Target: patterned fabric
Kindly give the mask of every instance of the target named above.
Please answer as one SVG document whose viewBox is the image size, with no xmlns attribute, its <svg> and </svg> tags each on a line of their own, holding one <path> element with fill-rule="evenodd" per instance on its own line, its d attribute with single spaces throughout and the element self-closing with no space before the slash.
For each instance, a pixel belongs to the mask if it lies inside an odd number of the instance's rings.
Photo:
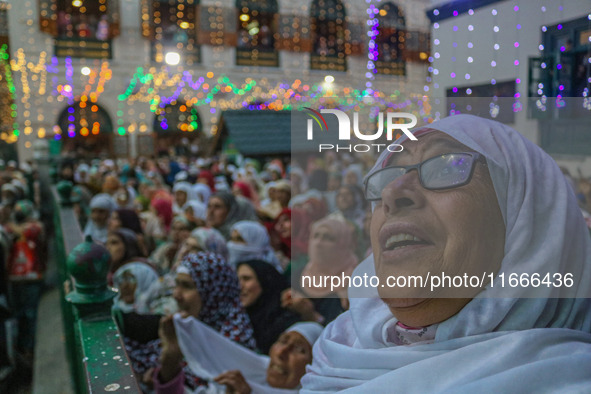
<svg viewBox="0 0 591 394">
<path fill-rule="evenodd" d="M 207 252 L 200 252 L 196 254 L 188 254 L 181 263 L 181 267 L 187 268 L 197 287 L 203 304 L 198 319 L 234 341 L 252 349 L 256 348 L 252 327 L 248 316 L 242 306 L 239 299 L 240 291 L 239 283 L 236 274 L 228 264 L 218 255 Z"/>
</svg>

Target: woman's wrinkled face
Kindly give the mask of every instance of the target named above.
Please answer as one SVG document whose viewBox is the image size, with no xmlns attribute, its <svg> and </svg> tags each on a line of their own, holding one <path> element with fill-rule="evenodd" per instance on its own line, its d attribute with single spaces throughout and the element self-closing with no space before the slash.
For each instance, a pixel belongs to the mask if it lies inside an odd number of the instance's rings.
<svg viewBox="0 0 591 394">
<path fill-rule="evenodd" d="M 119 236 L 115 234 L 109 234 L 105 246 L 109 252 L 111 256 L 112 263 L 118 263 L 122 261 L 125 255 L 125 244 Z"/>
<path fill-rule="evenodd" d="M 306 365 L 312 363 L 312 348 L 308 341 L 300 334 L 294 331 L 290 331 L 282 334 L 276 342 L 272 346 L 269 352 L 270 362 L 267 371 L 266 379 L 270 386 L 275 388 L 292 389 L 298 387 L 301 379 L 306 371 Z"/>
<path fill-rule="evenodd" d="M 237 274 L 240 284 L 241 293 L 240 294 L 240 301 L 244 307 L 249 307 L 255 303 L 262 293 L 262 289 L 255 272 L 251 267 L 246 264 L 243 264 L 238 267 Z"/>
<path fill-rule="evenodd" d="M 341 187 L 338 192 L 336 198 L 336 205 L 339 210 L 344 211 L 348 209 L 352 208 L 355 203 L 355 198 L 353 194 L 349 188 L 345 187 Z"/>
<path fill-rule="evenodd" d="M 179 308 L 179 311 L 184 317 L 191 316 L 198 318 L 200 312 L 202 307 L 202 303 L 200 295 L 195 283 L 189 274 L 182 273 L 178 273 L 175 279 L 175 287 L 173 292 L 173 296 L 177 303 Z"/>
<path fill-rule="evenodd" d="M 370 232 L 376 272 L 382 283 L 386 283 L 387 276 L 420 276 L 424 279 L 444 273 L 449 276 L 476 275 L 480 278 L 485 273 L 498 272 L 504 253 L 505 227 L 491 179 L 485 163 L 479 161 L 475 163 L 474 173 L 469 183 L 457 188 L 435 191 L 428 190 L 422 187 L 416 170 L 411 171 L 387 184 L 384 188 L 372 216 Z M 378 288 L 379 294 L 395 316 L 403 323 L 410 326 L 424 326 L 440 322 L 454 315 L 482 289 L 478 288 L 448 288 L 437 297 L 437 293 L 431 293 L 414 286 L 404 288 L 383 286 Z M 472 151 L 443 132 L 434 131 L 421 137 L 418 141 L 407 141 L 402 152 L 393 154 L 386 166 L 408 166 L 445 153 Z"/>
<path fill-rule="evenodd" d="M 224 223 L 229 212 L 229 209 L 221 199 L 217 197 L 211 197 L 208 203 L 207 210 L 207 214 L 206 221 L 208 226 L 216 228 L 221 227 Z"/>
</svg>

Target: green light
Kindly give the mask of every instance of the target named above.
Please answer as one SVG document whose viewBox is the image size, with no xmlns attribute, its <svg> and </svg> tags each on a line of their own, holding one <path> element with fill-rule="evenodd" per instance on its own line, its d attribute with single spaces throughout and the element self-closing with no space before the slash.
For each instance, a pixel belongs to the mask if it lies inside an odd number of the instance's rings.
<svg viewBox="0 0 591 394">
<path fill-rule="evenodd" d="M 123 127 L 119 127 L 118 130 L 118 134 L 120 135 L 124 135 L 125 133 L 125 128 Z"/>
<path fill-rule="evenodd" d="M 16 130 L 13 130 L 13 134 L 18 137 L 20 133 L 18 129 L 14 129 Z"/>
</svg>

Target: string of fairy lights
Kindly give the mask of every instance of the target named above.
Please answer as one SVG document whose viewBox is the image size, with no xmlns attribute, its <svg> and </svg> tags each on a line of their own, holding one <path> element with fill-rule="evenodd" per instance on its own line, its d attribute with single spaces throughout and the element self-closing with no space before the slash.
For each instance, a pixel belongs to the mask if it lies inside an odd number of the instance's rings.
<svg viewBox="0 0 591 394">
<path fill-rule="evenodd" d="M 18 49 L 9 63 L 7 48 L 0 52 L 0 61 L 4 67 L 5 79 L 13 95 L 13 133 L 2 132 L 2 140 L 15 142 L 21 132 L 17 119 L 24 119 L 24 133 L 33 134 L 33 121 L 39 123 L 56 116 L 42 113 L 48 107 L 39 106 L 34 116 L 30 114 L 30 108 L 34 97 L 36 105 L 44 96 L 49 103 L 54 102 L 65 106 L 66 127 L 54 125 L 49 133 L 44 127 L 37 127 L 37 137 L 43 138 L 49 135 L 60 140 L 65 133 L 68 137 L 96 135 L 101 131 L 102 125 L 80 115 L 85 114 L 91 116 L 100 111 L 99 99 L 106 89 L 112 98 L 114 89 L 122 89 L 117 95 L 115 130 L 120 136 L 134 131 L 145 132 L 151 128 L 146 114 L 141 112 L 135 117 L 139 105 L 146 104 L 162 130 L 170 129 L 169 120 L 166 115 L 170 107 L 176 107 L 186 121 L 179 125 L 180 130 L 190 132 L 197 130 L 200 124 L 197 108 L 201 108 L 217 117 L 221 111 L 229 109 L 266 110 L 290 110 L 321 103 L 321 99 L 329 98 L 330 105 L 359 110 L 371 102 L 372 107 L 390 108 L 414 113 L 427 121 L 431 121 L 429 99 L 421 94 L 405 94 L 403 88 L 387 93 L 374 89 L 372 82 L 376 73 L 374 61 L 378 59 L 378 45 L 375 40 L 379 33 L 379 23 L 377 17 L 380 11 L 376 5 L 382 0 L 366 0 L 371 34 L 365 87 L 345 86 L 341 83 L 329 86 L 325 83 L 307 83 L 298 78 L 273 81 L 263 76 L 258 78 L 231 78 L 219 72 L 207 71 L 200 75 L 195 71 L 184 71 L 174 72 L 165 65 L 154 67 L 137 67 L 129 80 L 129 84 L 123 87 L 109 84 L 113 74 L 109 61 L 74 62 L 71 57 L 54 57 L 42 51 L 33 61 L 27 60 L 23 49 Z M 151 11 L 146 2 L 141 4 L 143 34 L 149 34 L 149 19 L 145 16 Z M 47 8 L 44 1 L 43 16 L 47 17 L 56 12 L 55 7 Z M 22 90 L 17 97 L 12 74 L 18 75 L 20 83 L 16 85 Z M 218 28 L 223 16 L 215 14 Z M 22 111 L 17 112 L 17 102 L 22 105 Z M 372 101 L 362 101 L 370 96 Z M 74 7 L 81 8 L 82 2 Z M 217 132 L 214 124 L 212 132 Z"/>
<path fill-rule="evenodd" d="M 436 90 L 444 80 L 453 93 L 472 95 L 472 89 L 463 84 L 476 75 L 480 77 L 489 76 L 490 85 L 496 85 L 501 77 L 514 80 L 515 86 L 512 108 L 513 113 L 524 111 L 523 95 L 529 93 L 539 100 L 534 102 L 539 111 L 547 111 L 547 98 L 555 96 L 554 104 L 559 108 L 566 106 L 566 101 L 563 96 L 573 97 L 572 83 L 569 79 L 574 63 L 573 55 L 568 53 L 574 44 L 556 44 L 556 48 L 546 48 L 543 42 L 538 45 L 540 59 L 539 72 L 534 68 L 526 69 L 531 79 L 540 74 L 551 77 L 537 81 L 532 87 L 523 82 L 524 68 L 528 67 L 524 53 L 529 53 L 524 44 L 529 44 L 531 36 L 524 34 L 524 26 L 529 26 L 528 32 L 537 23 L 541 23 L 542 38 L 548 34 L 563 30 L 564 26 L 559 22 L 574 18 L 565 14 L 565 0 L 561 0 L 537 5 L 526 3 L 489 7 L 490 19 L 482 15 L 477 25 L 474 18 L 475 12 L 484 13 L 484 9 L 476 11 L 470 8 L 463 13 L 449 9 L 450 15 L 445 17 L 446 22 L 440 24 L 441 20 L 433 22 L 433 52 L 429 60 L 431 64 L 428 70 L 431 74 L 426 77 L 426 83 L 431 83 Z M 591 59 L 588 55 L 583 58 L 583 64 L 576 65 L 585 67 L 584 87 L 575 95 L 583 97 L 583 107 L 591 111 L 591 99 L 589 95 L 591 87 L 591 65 Z M 491 29 L 492 44 L 483 51 L 478 51 L 472 35 L 477 28 L 481 31 Z M 482 64 L 487 51 L 490 55 L 490 71 L 480 68 L 477 73 L 474 63 Z M 490 116 L 497 117 L 500 107 L 495 103 L 496 97 L 492 97 L 490 108 Z M 453 66 L 447 75 L 440 77 L 443 64 Z M 578 51 L 584 48 L 586 39 L 581 35 Z M 433 17 L 438 17 L 442 11 L 436 8 L 432 10 Z M 468 47 L 461 50 L 458 41 L 466 42 Z M 588 28 L 591 31 L 591 14 L 587 14 Z M 560 37 L 570 37 L 571 32 L 566 32 Z M 457 58 L 457 53 L 466 54 L 462 59 Z M 467 27 L 467 32 L 461 30 L 461 24 Z M 450 114 L 455 113 L 453 101 Z M 587 30 L 576 30 L 577 34 Z M 576 11 L 571 8 L 569 15 Z M 436 111 L 435 118 L 441 115 Z M 537 10 L 539 18 L 534 17 Z M 464 60 L 463 64 L 458 64 L 460 60 Z"/>
</svg>

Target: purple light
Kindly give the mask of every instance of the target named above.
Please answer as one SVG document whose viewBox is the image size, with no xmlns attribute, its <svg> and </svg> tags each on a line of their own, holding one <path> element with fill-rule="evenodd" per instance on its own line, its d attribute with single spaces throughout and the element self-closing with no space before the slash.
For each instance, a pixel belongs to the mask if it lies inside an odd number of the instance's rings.
<svg viewBox="0 0 591 394">
<path fill-rule="evenodd" d="M 458 31 L 458 26 L 453 26 L 453 31 Z"/>
<path fill-rule="evenodd" d="M 73 115 L 69 115 L 68 117 L 68 121 L 70 122 L 74 122 L 75 120 L 74 116 Z"/>
<path fill-rule="evenodd" d="M 517 47 L 515 48 L 519 47 L 519 42 L 515 42 L 514 45 L 514 47 Z"/>
<path fill-rule="evenodd" d="M 516 5 L 517 6 L 513 6 L 515 7 L 513 8 L 515 12 L 519 11 L 519 7 Z"/>
<path fill-rule="evenodd" d="M 453 11 L 453 16 L 458 16 L 458 11 L 456 10 Z"/>
<path fill-rule="evenodd" d="M 69 107 L 68 109 L 68 113 L 73 114 L 75 111 L 76 110 L 72 107 Z"/>
<path fill-rule="evenodd" d="M 560 91 L 564 90 L 564 85 L 559 85 L 559 89 Z"/>
<path fill-rule="evenodd" d="M 517 83 L 515 84 L 519 84 L 521 82 L 520 78 L 516 78 L 515 82 Z"/>
<path fill-rule="evenodd" d="M 455 93 L 457 93 L 458 92 L 458 88 L 457 87 L 453 87 L 452 91 Z"/>
<path fill-rule="evenodd" d="M 452 45 L 454 48 L 458 46 L 457 42 L 453 42 Z"/>
<path fill-rule="evenodd" d="M 516 27 L 518 30 L 521 29 L 521 25 L 519 24 L 517 24 Z"/>
<path fill-rule="evenodd" d="M 516 93 L 515 93 L 514 97 L 517 98 L 521 97 L 520 96 L 520 93 L 518 92 Z"/>
<path fill-rule="evenodd" d="M 561 52 L 564 52 L 566 50 L 565 46 L 561 46 L 560 49 Z"/>
<path fill-rule="evenodd" d="M 561 30 L 563 28 L 562 24 L 558 24 L 557 27 L 558 30 Z"/>
<path fill-rule="evenodd" d="M 496 84 L 496 79 L 491 79 L 491 84 L 494 85 Z"/>
<path fill-rule="evenodd" d="M 216 109 L 215 108 L 211 108 L 210 111 L 210 113 L 215 114 L 216 113 Z"/>
<path fill-rule="evenodd" d="M 514 62 L 514 65 L 517 66 L 519 65 L 519 60 L 516 59 Z"/>
<path fill-rule="evenodd" d="M 557 66 L 556 66 L 558 70 L 562 69 L 562 65 L 561 64 L 557 64 Z"/>
<path fill-rule="evenodd" d="M 455 72 L 452 72 L 450 75 L 451 78 L 455 78 L 456 76 Z"/>
</svg>

